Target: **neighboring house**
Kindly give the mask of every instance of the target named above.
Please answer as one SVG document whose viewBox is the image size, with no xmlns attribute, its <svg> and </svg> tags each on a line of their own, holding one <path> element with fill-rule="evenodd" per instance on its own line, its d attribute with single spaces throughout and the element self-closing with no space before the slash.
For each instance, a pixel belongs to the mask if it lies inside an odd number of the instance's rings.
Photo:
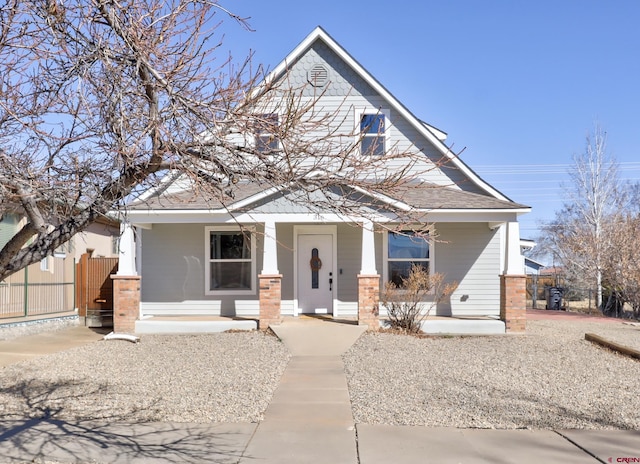
<svg viewBox="0 0 640 464">
<path fill-rule="evenodd" d="M 355 317 L 372 328 L 377 328 L 376 303 L 381 284 L 405 276 L 412 262 L 460 283 L 452 296 L 436 308 L 437 315 L 503 318 L 508 330 L 524 330 L 524 265 L 521 253 L 518 216 L 530 211 L 529 207 L 514 202 L 480 178 L 470 167 L 454 156 L 444 142 L 447 135 L 416 118 L 321 28 L 317 28 L 270 74 L 276 80 L 286 75 L 293 85 L 303 86 L 311 75 L 320 77 L 313 91 L 322 93 L 316 105 L 326 108 L 336 107 L 337 101 L 352 114 L 343 117 L 357 126 L 369 119 L 384 129 L 373 135 L 384 139 L 371 141 L 365 133 L 361 143 L 384 153 L 385 146 L 414 145 L 421 148 L 429 177 L 392 197 L 359 191 L 390 211 L 380 217 L 393 217 L 393 208 L 400 207 L 424 212 L 438 239 L 411 237 L 412 224 L 402 227 L 406 235 L 395 234 L 362 217 L 313 210 L 292 200 L 294 194 L 285 187 L 264 189 L 252 183 L 242 186 L 231 204 L 224 205 L 206 199 L 175 181 L 129 205 L 121 239 L 120 271 L 121 285 L 116 290 L 116 317 L 124 317 L 119 331 L 141 330 L 145 321 L 154 316 L 209 315 L 259 317 L 261 327 L 278 322 L 282 316 L 323 313 L 339 317 Z M 447 167 L 439 167 L 432 160 L 447 158 Z M 139 305 L 131 297 L 137 293 Z"/>
<path fill-rule="evenodd" d="M 119 225 L 117 221 L 104 219 L 92 225 L 86 230 L 76 236 L 41 261 L 15 273 L 0 283 L 0 320 L 4 318 L 26 317 L 39 318 L 77 310 L 77 302 L 75 297 L 76 277 L 76 264 L 84 253 L 91 252 L 95 255 L 118 257 L 117 240 L 119 236 Z M 0 222 L 0 249 L 20 230 L 26 219 L 18 214 L 4 213 Z"/>
<path fill-rule="evenodd" d="M 72 238 L 72 244 L 73 256 L 78 263 L 83 253 L 89 253 L 94 257 L 118 257 L 119 253 L 119 238 L 120 236 L 119 223 L 115 220 L 103 218 L 88 226 L 84 231 L 77 234 Z"/>
<path fill-rule="evenodd" d="M 539 275 L 541 270 L 545 267 L 544 264 L 540 263 L 540 262 L 528 257 L 525 257 L 525 273 L 528 275 Z"/>
<path fill-rule="evenodd" d="M 525 273 L 528 275 L 538 275 L 541 269 L 545 268 L 544 264 L 532 258 L 524 256 L 524 263 Z M 532 240 L 528 239 L 521 239 L 520 242 L 521 250 L 523 254 L 531 250 L 536 246 L 536 242 Z"/>
</svg>

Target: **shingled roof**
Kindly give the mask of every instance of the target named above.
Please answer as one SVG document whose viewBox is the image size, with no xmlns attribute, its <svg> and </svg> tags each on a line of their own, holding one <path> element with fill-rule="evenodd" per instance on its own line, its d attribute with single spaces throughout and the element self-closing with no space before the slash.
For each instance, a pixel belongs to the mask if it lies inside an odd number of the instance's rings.
<svg viewBox="0 0 640 464">
<path fill-rule="evenodd" d="M 464 210 L 493 209 L 520 209 L 529 207 L 515 202 L 503 200 L 487 195 L 463 191 L 456 188 L 441 186 L 425 183 L 420 183 L 396 188 L 390 196 L 395 199 L 417 209 L 431 210 L 448 209 Z"/>
<path fill-rule="evenodd" d="M 462 191 L 456 188 L 423 183 L 415 183 L 396 188 L 392 193 L 388 192 L 372 191 L 389 199 L 389 203 L 400 202 L 419 210 L 513 210 L 530 207 L 514 202 L 501 200 L 491 196 Z M 234 196 L 224 198 L 211 194 L 189 190 L 176 193 L 162 193 L 128 205 L 130 210 L 203 210 L 236 209 L 238 203 L 254 196 L 261 199 L 269 195 L 268 190 L 274 190 L 255 183 L 244 183 L 237 185 L 234 189 Z M 272 191 L 271 195 L 279 195 L 278 190 Z"/>
</svg>

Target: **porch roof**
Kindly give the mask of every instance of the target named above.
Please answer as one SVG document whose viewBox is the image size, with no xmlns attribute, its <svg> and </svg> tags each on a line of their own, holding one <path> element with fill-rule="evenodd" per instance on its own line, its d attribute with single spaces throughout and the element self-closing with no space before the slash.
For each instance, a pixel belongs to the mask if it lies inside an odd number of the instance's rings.
<svg viewBox="0 0 640 464">
<path fill-rule="evenodd" d="M 380 195 L 387 199 L 389 204 L 400 202 L 412 208 L 420 210 L 457 210 L 464 211 L 487 210 L 516 210 L 529 209 L 529 206 L 510 201 L 506 201 L 490 196 L 460 190 L 456 188 L 425 183 L 416 183 L 394 188 L 392 192 L 370 191 L 380 201 Z M 148 210 L 213 210 L 226 209 L 233 211 L 240 208 L 245 209 L 251 205 L 252 196 L 256 201 L 263 200 L 272 195 L 276 195 L 289 189 L 283 187 L 279 189 L 255 183 L 243 183 L 235 186 L 233 197 L 211 194 L 203 191 L 189 190 L 168 193 L 164 192 L 149 197 L 142 201 L 137 201 L 129 205 L 129 209 L 141 211 Z"/>
</svg>

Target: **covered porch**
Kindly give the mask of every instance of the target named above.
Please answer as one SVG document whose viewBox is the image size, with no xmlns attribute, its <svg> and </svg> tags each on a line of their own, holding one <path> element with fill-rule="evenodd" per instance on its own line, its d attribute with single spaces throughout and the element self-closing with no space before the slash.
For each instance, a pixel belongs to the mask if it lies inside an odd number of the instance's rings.
<svg viewBox="0 0 640 464">
<path fill-rule="evenodd" d="M 267 214 L 252 214 L 253 246 L 251 279 L 256 279 L 242 295 L 232 291 L 207 294 L 207 289 L 197 288 L 191 294 L 175 295 L 162 301 L 154 300 L 161 287 L 171 288 L 171 274 L 165 278 L 143 270 L 154 267 L 142 249 L 159 238 L 148 232 L 175 234 L 179 227 L 187 237 L 192 229 L 204 237 L 195 238 L 201 248 L 207 228 L 229 227 L 229 218 L 193 217 L 186 221 L 167 216 L 144 219 L 138 214 L 123 222 L 120 249 L 120 270 L 113 280 L 121 283 L 115 291 L 118 301 L 115 305 L 116 331 L 143 333 L 178 333 L 260 329 L 279 324 L 286 318 L 312 314 L 326 314 L 336 320 L 353 320 L 373 331 L 385 325 L 384 308 L 380 312 L 379 299 L 382 282 L 388 277 L 388 260 L 385 237 L 371 220 L 345 222 L 344 218 L 297 214 L 293 217 Z M 472 334 L 516 332 L 524 330 L 525 289 L 520 250 L 518 222 L 512 220 L 488 221 L 484 218 L 469 225 L 467 219 L 447 217 L 440 230 L 453 230 L 464 224 L 474 234 L 491 236 L 487 241 L 500 255 L 500 262 L 488 279 L 495 283 L 496 293 L 491 298 L 491 310 L 471 310 L 477 282 L 469 277 L 475 270 L 458 271 L 463 284 L 453 299 L 426 320 L 424 331 L 428 333 Z M 461 248 L 436 245 L 433 250 L 439 259 L 435 268 L 454 269 L 450 263 L 460 259 L 450 248 Z M 181 291 L 187 286 L 198 287 L 196 281 L 210 282 L 211 276 L 205 279 L 204 259 L 198 273 L 182 276 Z M 317 269 L 312 265 L 314 253 L 323 264 Z M 181 255 L 186 263 L 197 254 L 185 252 Z M 304 281 L 310 289 L 300 290 Z M 480 259 L 487 253 L 478 251 Z M 468 261 L 479 259 L 469 255 Z M 233 221 L 242 224 L 241 217 Z"/>
</svg>

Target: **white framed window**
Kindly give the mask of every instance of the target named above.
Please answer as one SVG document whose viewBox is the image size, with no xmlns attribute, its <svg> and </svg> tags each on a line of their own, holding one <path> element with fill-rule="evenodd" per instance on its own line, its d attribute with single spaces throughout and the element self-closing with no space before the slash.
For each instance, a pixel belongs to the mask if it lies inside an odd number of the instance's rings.
<svg viewBox="0 0 640 464">
<path fill-rule="evenodd" d="M 397 232 L 388 232 L 385 234 L 383 259 L 384 263 L 384 280 L 392 282 L 399 287 L 403 287 L 403 282 L 408 276 L 413 265 L 417 265 L 422 267 L 428 272 L 432 272 L 433 268 L 433 254 L 432 245 L 428 235 L 418 234 L 412 230 L 404 230 Z"/>
<path fill-rule="evenodd" d="M 40 270 L 43 271 L 52 271 L 51 264 L 51 256 L 47 256 L 40 261 Z"/>
<path fill-rule="evenodd" d="M 255 294 L 256 288 L 256 257 L 255 230 L 251 228 L 240 228 L 236 226 L 212 226 L 205 228 L 205 294 L 209 295 L 228 294 Z"/>
<path fill-rule="evenodd" d="M 254 128 L 255 146 L 257 152 L 265 154 L 273 153 L 279 150 L 278 128 L 279 124 L 279 118 L 278 114 L 272 113 L 257 115 Z"/>
<path fill-rule="evenodd" d="M 388 148 L 389 140 L 390 114 L 389 110 L 383 109 L 362 109 L 356 112 L 356 122 L 361 154 L 371 156 L 383 156 Z"/>
</svg>

